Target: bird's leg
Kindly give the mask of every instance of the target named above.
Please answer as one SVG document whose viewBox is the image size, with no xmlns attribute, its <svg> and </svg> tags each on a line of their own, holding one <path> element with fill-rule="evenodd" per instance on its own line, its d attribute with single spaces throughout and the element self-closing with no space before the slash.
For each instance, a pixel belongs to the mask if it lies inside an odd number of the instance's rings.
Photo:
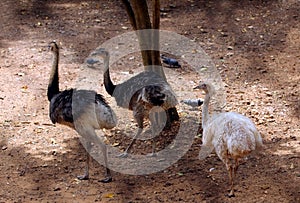
<svg viewBox="0 0 300 203">
<path fill-rule="evenodd" d="M 107 152 L 107 148 L 105 144 L 103 143 L 101 143 L 101 147 L 104 159 L 106 172 L 105 174 L 105 178 L 101 180 L 100 181 L 100 182 L 107 183 L 112 181 L 112 178 L 110 170 L 108 167 Z"/>
<path fill-rule="evenodd" d="M 228 197 L 234 197 L 235 195 L 234 196 L 233 184 L 233 180 L 234 176 L 233 178 L 234 167 L 232 167 L 232 166 L 229 159 L 226 159 L 225 162 L 226 168 L 228 172 L 230 187 L 230 193 L 229 191 Z"/>
<path fill-rule="evenodd" d="M 239 164 L 239 159 L 235 159 L 234 173 L 233 175 L 234 177 L 232 178 L 235 178 L 237 170 L 238 170 Z"/>
<path fill-rule="evenodd" d="M 89 178 L 89 167 L 90 157 L 91 159 L 90 154 L 91 146 L 91 142 L 87 141 L 86 145 L 87 143 L 86 150 L 87 148 L 86 156 L 87 154 L 86 160 L 85 171 L 83 175 L 80 175 L 76 177 L 80 180 L 88 180 Z"/>
<path fill-rule="evenodd" d="M 126 148 L 125 152 L 119 155 L 118 157 L 124 158 L 128 157 L 128 153 L 135 141 L 137 137 L 139 137 L 143 130 L 144 111 L 143 106 L 138 106 L 134 111 L 134 115 L 136 122 L 137 120 L 138 128 L 137 133 L 136 133 L 128 147 Z"/>
<path fill-rule="evenodd" d="M 152 134 L 153 138 L 152 139 L 152 154 L 151 152 L 150 157 L 156 157 L 157 156 L 156 151 L 156 135 L 155 130 L 152 130 Z"/>
<path fill-rule="evenodd" d="M 230 187 L 230 191 L 228 195 L 228 197 L 234 197 L 235 196 L 234 193 L 234 189 L 233 188 L 234 184 L 233 180 L 234 176 L 233 178 L 234 170 L 234 169 L 231 165 L 229 168 L 229 173 Z"/>
<path fill-rule="evenodd" d="M 100 180 L 100 182 L 104 183 L 108 183 L 112 181 L 112 176 L 109 168 L 107 166 L 106 169 L 106 174 L 104 179 Z"/>
<path fill-rule="evenodd" d="M 157 130 L 159 130 L 162 128 L 158 125 L 161 123 L 161 117 L 160 113 L 162 112 L 152 112 L 150 116 L 149 114 L 150 121 L 151 123 L 152 139 L 152 153 L 148 156 L 153 157 L 157 156 L 156 155 L 156 140 Z"/>
<path fill-rule="evenodd" d="M 85 180 L 89 178 L 89 163 L 92 158 L 90 155 L 92 148 L 92 142 L 99 147 L 103 154 L 106 170 L 105 177 L 106 178 L 100 181 L 103 182 L 111 182 L 112 178 L 111 177 L 110 171 L 107 166 L 108 166 L 107 154 L 107 150 L 106 146 L 97 135 L 94 128 L 93 128 L 89 125 L 81 122 L 79 127 L 76 128 L 77 132 L 81 135 L 83 139 L 82 141 L 86 143 L 85 148 L 86 146 L 87 157 L 85 171 L 84 175 L 80 176 L 78 176 L 78 179 L 83 180 Z"/>
<path fill-rule="evenodd" d="M 231 185 L 230 189 L 230 193 L 228 195 L 229 197 L 233 197 L 235 196 L 234 193 L 234 181 L 236 174 L 239 164 L 239 160 L 237 159 L 234 160 L 234 165 L 231 165 L 230 168 L 230 185 Z"/>
<path fill-rule="evenodd" d="M 144 129 L 139 127 L 137 132 L 135 136 L 133 138 L 131 142 L 124 152 L 121 154 L 117 156 L 123 158 L 124 158 L 128 157 L 128 151 L 130 150 L 136 139 L 142 132 L 143 130 Z"/>
<path fill-rule="evenodd" d="M 152 153 L 147 156 L 151 157 L 156 157 L 157 156 L 156 151 L 156 136 L 154 130 L 152 130 L 152 134 L 153 138 L 152 139 Z"/>
</svg>

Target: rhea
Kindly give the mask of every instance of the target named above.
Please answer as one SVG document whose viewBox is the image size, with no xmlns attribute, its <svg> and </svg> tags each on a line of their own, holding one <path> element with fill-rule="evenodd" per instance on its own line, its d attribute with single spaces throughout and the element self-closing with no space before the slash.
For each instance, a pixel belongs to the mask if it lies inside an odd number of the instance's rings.
<svg viewBox="0 0 300 203">
<path fill-rule="evenodd" d="M 56 42 L 50 42 L 49 48 L 53 54 L 53 63 L 48 86 L 47 96 L 50 103 L 49 112 L 50 118 L 53 124 L 57 123 L 68 126 L 77 131 L 80 136 L 82 137 L 86 144 L 86 152 L 87 156 L 84 175 L 78 176 L 78 179 L 84 180 L 89 178 L 89 163 L 91 158 L 90 154 L 92 146 L 92 143 L 97 144 L 100 148 L 104 158 L 104 164 L 106 168 L 105 177 L 101 182 L 110 182 L 112 179 L 111 173 L 108 167 L 107 154 L 106 146 L 97 135 L 95 131 L 97 129 L 104 129 L 102 128 L 110 129 L 116 126 L 117 122 L 115 113 L 105 100 L 101 94 L 97 94 L 95 91 L 89 90 L 69 89 L 62 91 L 59 90 L 59 73 L 58 69 L 59 61 L 59 48 Z"/>
<path fill-rule="evenodd" d="M 226 112 L 211 114 L 208 113 L 210 99 L 214 93 L 214 89 L 212 85 L 208 83 L 202 83 L 194 89 L 202 89 L 205 93 L 205 97 L 202 108 L 202 126 L 203 130 L 202 145 L 199 157 L 200 159 L 204 159 L 214 149 L 221 160 L 226 166 L 228 172 L 230 184 L 230 191 L 228 195 L 230 197 L 234 197 L 234 179 L 241 159 L 242 159 L 253 151 L 262 147 L 263 145 L 261 136 L 253 122 L 248 118 L 238 113 L 232 112 Z"/>
<path fill-rule="evenodd" d="M 155 72 L 151 71 L 146 71 L 142 72 L 122 83 L 117 85 L 113 84 L 110 76 L 109 65 L 110 56 L 108 51 L 103 48 L 99 48 L 91 55 L 103 57 L 105 69 L 104 74 L 104 85 L 107 92 L 114 97 L 118 106 L 129 109 L 129 110 L 133 111 L 133 115 L 138 125 L 138 129 L 131 142 L 126 149 L 119 157 L 127 157 L 128 153 L 135 141 L 141 134 L 144 128 L 143 123 L 144 119 L 148 118 L 151 124 L 152 138 L 155 138 L 160 131 L 165 125 L 168 120 L 166 112 L 167 110 L 176 106 L 178 102 L 173 91 L 167 82 Z M 152 139 L 152 155 L 155 156 L 155 150 L 156 146 L 155 139 Z"/>
</svg>

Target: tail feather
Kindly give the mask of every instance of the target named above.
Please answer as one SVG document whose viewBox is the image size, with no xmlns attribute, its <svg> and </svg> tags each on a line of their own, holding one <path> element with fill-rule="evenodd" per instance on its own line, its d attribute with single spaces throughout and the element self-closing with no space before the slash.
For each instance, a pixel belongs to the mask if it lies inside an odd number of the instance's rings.
<svg viewBox="0 0 300 203">
<path fill-rule="evenodd" d="M 259 132 L 258 132 L 256 133 L 255 134 L 255 138 L 256 146 L 256 150 L 262 150 L 264 148 L 264 144 L 263 143 L 262 138 Z"/>
</svg>

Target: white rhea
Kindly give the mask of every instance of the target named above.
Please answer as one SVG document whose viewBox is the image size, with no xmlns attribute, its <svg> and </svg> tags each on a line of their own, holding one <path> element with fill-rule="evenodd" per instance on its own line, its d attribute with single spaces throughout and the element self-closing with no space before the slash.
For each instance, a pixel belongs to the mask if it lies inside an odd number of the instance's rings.
<svg viewBox="0 0 300 203">
<path fill-rule="evenodd" d="M 233 112 L 228 112 L 218 113 L 210 115 L 208 111 L 211 97 L 214 92 L 214 87 L 210 84 L 204 83 L 194 88 L 197 89 L 201 89 L 206 93 L 202 109 L 202 126 L 203 130 L 202 145 L 201 150 L 199 156 L 200 159 L 204 159 L 206 157 L 214 150 L 225 165 L 229 175 L 230 187 L 230 191 L 228 195 L 230 197 L 234 197 L 234 179 L 239 165 L 239 161 L 247 155 L 253 151 L 263 146 L 262 139 L 260 134 L 256 128 L 254 123 L 248 118 L 240 114 Z"/>
</svg>

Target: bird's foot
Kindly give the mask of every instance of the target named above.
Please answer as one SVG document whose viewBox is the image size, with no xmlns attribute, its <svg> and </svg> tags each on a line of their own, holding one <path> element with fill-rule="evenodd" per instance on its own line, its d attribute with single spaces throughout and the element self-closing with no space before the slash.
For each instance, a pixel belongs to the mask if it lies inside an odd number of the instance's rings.
<svg viewBox="0 0 300 203">
<path fill-rule="evenodd" d="M 128 157 L 128 153 L 126 152 L 123 153 L 116 156 L 119 158 L 127 158 Z"/>
<path fill-rule="evenodd" d="M 151 154 L 147 154 L 147 157 L 157 157 L 157 153 L 153 152 Z"/>
<path fill-rule="evenodd" d="M 88 180 L 89 179 L 89 175 L 88 174 L 84 174 L 84 175 L 77 176 L 78 179 L 81 180 Z"/>
<path fill-rule="evenodd" d="M 235 197 L 234 191 L 232 190 L 230 190 L 230 192 L 227 196 L 230 198 Z"/>
<path fill-rule="evenodd" d="M 110 176 L 108 177 L 107 177 L 99 181 L 99 182 L 106 183 L 112 182 L 112 177 Z"/>
</svg>

